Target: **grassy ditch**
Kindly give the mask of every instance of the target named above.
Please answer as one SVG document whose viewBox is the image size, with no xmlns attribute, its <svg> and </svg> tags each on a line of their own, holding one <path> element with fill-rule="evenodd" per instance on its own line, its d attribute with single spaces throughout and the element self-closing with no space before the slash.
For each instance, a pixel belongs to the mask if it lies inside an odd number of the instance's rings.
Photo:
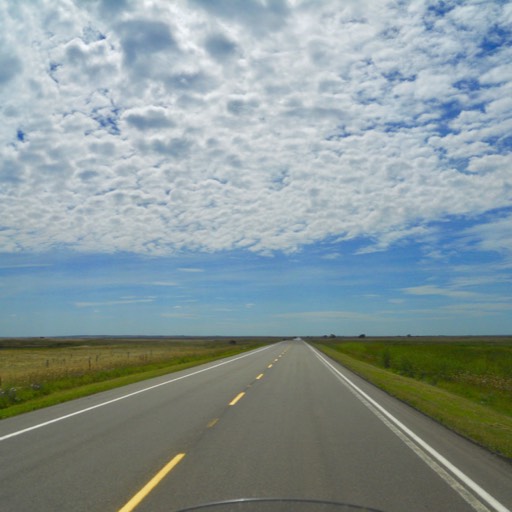
<svg viewBox="0 0 512 512">
<path fill-rule="evenodd" d="M 253 349 L 274 340 L 254 339 L 240 339 L 192 340 L 116 338 L 84 339 L 50 339 L 0 340 L 0 419 L 147 379 L 159 376 Z"/>
<path fill-rule="evenodd" d="M 317 340 L 315 345 L 329 356 L 369 381 L 464 436 L 500 455 L 512 459 L 512 338 L 468 339 L 420 339 L 341 340 Z"/>
</svg>

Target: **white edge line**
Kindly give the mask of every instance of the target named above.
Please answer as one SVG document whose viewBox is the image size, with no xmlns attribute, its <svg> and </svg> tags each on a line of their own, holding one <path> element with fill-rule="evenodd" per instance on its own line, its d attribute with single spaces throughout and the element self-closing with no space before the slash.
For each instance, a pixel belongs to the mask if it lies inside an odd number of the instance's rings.
<svg viewBox="0 0 512 512">
<path fill-rule="evenodd" d="M 396 426 L 398 427 L 442 465 L 461 480 L 464 484 L 490 505 L 498 512 L 510 512 L 510 510 L 498 501 L 469 477 L 450 462 L 443 456 L 427 443 L 380 405 L 344 375 L 312 347 L 308 344 L 307 346 L 311 349 L 320 360 L 340 377 L 362 397 L 366 400 L 376 409 Z"/>
<path fill-rule="evenodd" d="M 0 442 L 49 425 L 90 411 L 131 397 L 156 388 L 184 379 L 219 367 L 236 361 L 272 347 L 276 345 L 268 345 L 270 346 L 263 347 L 228 360 L 216 364 L 179 377 L 174 378 L 158 384 L 133 392 L 99 404 L 62 416 L 53 419 L 0 437 Z"/>
</svg>

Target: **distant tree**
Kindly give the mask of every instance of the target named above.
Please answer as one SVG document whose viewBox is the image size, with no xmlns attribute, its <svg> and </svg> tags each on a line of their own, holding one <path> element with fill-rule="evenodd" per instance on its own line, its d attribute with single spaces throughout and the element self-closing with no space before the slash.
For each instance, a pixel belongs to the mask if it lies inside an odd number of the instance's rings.
<svg viewBox="0 0 512 512">
<path fill-rule="evenodd" d="M 330 336 L 328 337 L 332 338 L 336 338 L 336 335 L 334 334 L 330 334 Z"/>
<path fill-rule="evenodd" d="M 366 334 L 361 334 L 360 333 L 359 338 L 366 338 Z"/>
</svg>

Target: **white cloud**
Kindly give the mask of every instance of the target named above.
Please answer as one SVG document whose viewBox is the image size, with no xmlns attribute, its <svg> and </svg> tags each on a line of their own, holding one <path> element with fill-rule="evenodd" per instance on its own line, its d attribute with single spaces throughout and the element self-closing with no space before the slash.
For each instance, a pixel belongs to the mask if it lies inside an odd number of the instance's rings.
<svg viewBox="0 0 512 512">
<path fill-rule="evenodd" d="M 154 302 L 154 298 L 137 299 L 135 298 L 121 298 L 123 299 L 110 301 L 90 302 L 86 301 L 82 302 L 75 302 L 74 305 L 79 308 L 89 307 L 108 306 L 124 305 L 128 304 L 143 303 L 149 303 Z"/>
<path fill-rule="evenodd" d="M 19 57 L 15 54 L 7 54 L 2 52 L 0 55 L 0 85 L 4 86 L 14 79 L 16 75 L 22 71 L 22 63 Z"/>
<path fill-rule="evenodd" d="M 472 292 L 447 288 L 443 288 L 433 285 L 422 285 L 424 286 L 409 287 L 402 290 L 405 293 L 410 295 L 431 296 L 444 296 L 452 298 L 465 298 L 476 297 L 479 295 L 473 292 Z"/>
<path fill-rule="evenodd" d="M 272 315 L 277 318 L 288 319 L 300 319 L 319 320 L 319 321 L 331 319 L 344 319 L 367 320 L 373 320 L 375 319 L 374 315 L 366 314 L 353 311 L 305 311 L 301 312 L 283 313 Z"/>
<path fill-rule="evenodd" d="M 141 131 L 158 130 L 176 126 L 172 119 L 171 114 L 166 108 L 148 106 L 146 107 L 141 107 L 126 110 L 123 115 L 123 120 L 127 123 L 128 127 L 133 127 Z"/>
<path fill-rule="evenodd" d="M 444 307 L 439 310 L 454 315 L 461 316 L 467 318 L 468 316 L 475 317 L 482 317 L 503 315 L 505 313 L 512 311 L 512 305 L 509 301 L 505 303 L 501 302 L 486 302 L 482 303 L 465 303 L 450 305 Z"/>
<path fill-rule="evenodd" d="M 4 264 L 0 265 L 0 269 L 21 269 L 38 268 L 42 268 L 51 267 L 52 265 L 53 264 L 35 263 L 27 263 L 25 264 Z"/>
<path fill-rule="evenodd" d="M 458 287 L 472 287 L 492 284 L 499 283 L 506 283 L 510 281 L 509 277 L 504 275 L 500 275 L 498 269 L 492 269 L 492 267 L 488 267 L 484 270 L 493 274 L 488 275 L 471 275 L 456 277 L 452 279 L 453 286 Z M 470 268 L 469 272 L 473 274 L 475 272 L 475 268 Z M 480 274 L 483 272 L 480 268 Z"/>
<path fill-rule="evenodd" d="M 192 319 L 196 318 L 196 315 L 188 313 L 163 313 L 160 315 L 164 318 L 177 319 Z"/>
<path fill-rule="evenodd" d="M 473 215 L 510 205 L 511 165 L 509 132 L 512 128 L 512 48 L 496 40 L 495 26 L 505 26 L 511 8 L 492 2 L 467 2 L 441 16 L 421 3 L 400 5 L 370 2 L 321 2 L 195 2 L 72 3 L 54 2 L 2 4 L 0 14 L 5 27 L 0 56 L 0 103 L 4 120 L 0 129 L 0 247 L 6 252 L 43 251 L 62 246 L 86 252 L 123 251 L 159 255 L 188 250 L 217 251 L 242 248 L 260 252 L 293 251 L 303 245 L 331 237 L 345 239 L 366 235 L 376 242 L 362 252 L 381 250 L 406 238 L 424 236 L 427 223 L 453 215 Z M 504 245 L 483 226 L 481 248 L 501 251 Z M 494 36 L 496 49 L 485 54 L 480 47 Z"/>
<path fill-rule="evenodd" d="M 465 245 L 476 245 L 480 250 L 491 251 L 502 253 L 509 257 L 512 257 L 512 214 L 504 216 L 499 216 L 492 220 L 472 227 L 464 230 L 461 237 L 461 243 Z"/>
<path fill-rule="evenodd" d="M 333 253 L 329 253 L 322 256 L 321 255 L 321 259 L 332 261 L 338 260 L 342 255 L 339 253 L 335 252 Z"/>
</svg>

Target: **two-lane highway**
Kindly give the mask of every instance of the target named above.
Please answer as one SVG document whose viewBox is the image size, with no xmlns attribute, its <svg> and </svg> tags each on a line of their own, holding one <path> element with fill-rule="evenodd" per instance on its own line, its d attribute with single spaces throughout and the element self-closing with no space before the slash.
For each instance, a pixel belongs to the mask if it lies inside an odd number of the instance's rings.
<svg viewBox="0 0 512 512">
<path fill-rule="evenodd" d="M 238 498 L 263 497 L 310 498 L 353 503 L 387 511 L 507 511 L 512 503 L 512 466 L 468 442 L 378 390 L 326 358 L 300 340 L 290 340 L 235 357 L 0 422 L 0 508 L 4 511 L 170 511 L 206 502 Z"/>
</svg>

